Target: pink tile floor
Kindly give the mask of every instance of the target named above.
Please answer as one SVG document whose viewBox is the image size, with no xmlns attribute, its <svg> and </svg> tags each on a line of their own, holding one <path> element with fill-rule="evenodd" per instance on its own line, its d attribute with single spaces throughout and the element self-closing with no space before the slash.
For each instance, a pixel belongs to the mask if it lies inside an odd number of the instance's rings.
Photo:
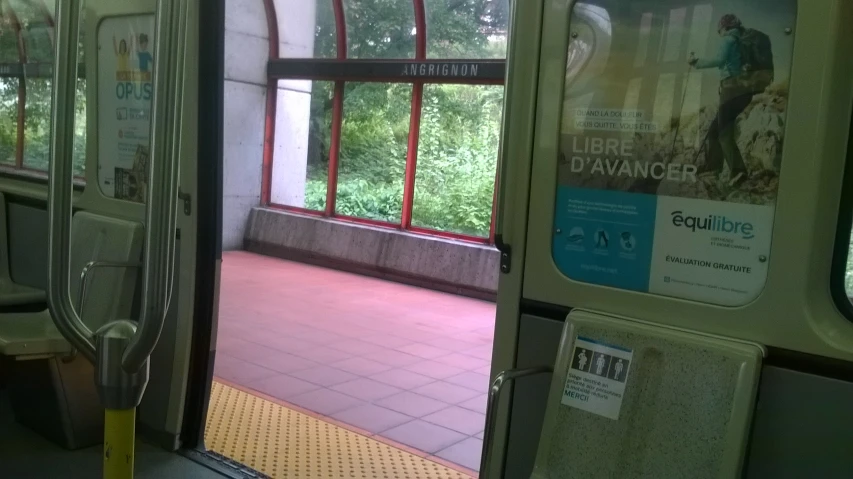
<svg viewBox="0 0 853 479">
<path fill-rule="evenodd" d="M 484 426 L 495 312 L 495 304 L 244 252 L 224 253 L 221 280 L 218 349 L 214 375 L 239 386 L 253 390 L 418 450 L 428 457 L 437 457 L 472 470 L 478 470 Z"/>
</svg>

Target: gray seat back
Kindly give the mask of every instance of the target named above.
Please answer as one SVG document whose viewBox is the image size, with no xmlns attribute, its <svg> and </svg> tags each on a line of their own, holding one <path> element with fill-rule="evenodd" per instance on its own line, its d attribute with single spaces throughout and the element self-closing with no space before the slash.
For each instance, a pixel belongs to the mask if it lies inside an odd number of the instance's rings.
<svg viewBox="0 0 853 479">
<path fill-rule="evenodd" d="M 112 218 L 85 212 L 78 212 L 74 217 L 72 223 L 71 248 L 71 293 L 76 307 L 80 308 L 77 302 L 82 285 L 81 274 L 89 262 L 101 262 L 117 264 L 136 264 L 141 256 L 143 240 L 143 227 L 140 223 Z M 94 331 L 110 320 L 130 318 L 137 277 L 139 273 L 138 268 L 93 268 L 88 274 L 86 296 L 82 305 L 82 319 L 89 328 Z"/>
<path fill-rule="evenodd" d="M 122 264 L 137 263 L 141 256 L 143 241 L 143 227 L 140 223 L 112 218 L 85 212 L 78 212 L 72 220 L 71 255 L 71 298 L 78 298 L 82 284 L 81 271 L 92 261 Z M 95 268 L 88 274 L 87 293 L 82 306 L 75 301 L 75 307 L 82 310 L 82 320 L 94 332 L 109 320 L 130 318 L 139 270 L 134 268 Z M 0 355 L 23 356 L 67 353 L 71 348 L 55 327 L 48 311 L 36 313 L 22 313 L 0 314 Z"/>
</svg>

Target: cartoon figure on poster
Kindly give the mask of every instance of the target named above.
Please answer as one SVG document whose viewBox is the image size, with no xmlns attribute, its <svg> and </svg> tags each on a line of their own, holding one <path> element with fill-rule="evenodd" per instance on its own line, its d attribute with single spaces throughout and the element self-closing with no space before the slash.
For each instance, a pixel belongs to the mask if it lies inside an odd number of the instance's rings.
<svg viewBox="0 0 853 479">
<path fill-rule="evenodd" d="M 116 37 L 113 37 L 113 43 L 116 60 L 116 64 L 117 78 L 122 73 L 130 71 L 129 63 L 130 55 L 130 50 L 128 46 L 128 42 L 124 39 L 117 41 Z"/>
<path fill-rule="evenodd" d="M 150 66 L 153 62 L 153 55 L 148 51 L 149 37 L 144 32 L 137 35 L 131 33 L 129 41 L 125 39 L 118 40 L 114 35 L 113 40 L 113 46 L 116 58 L 116 64 L 117 80 L 121 80 L 129 78 L 134 78 L 140 81 L 150 81 Z M 132 67 L 130 61 L 132 56 L 136 56 L 137 64 Z"/>
<path fill-rule="evenodd" d="M 139 72 L 150 72 L 150 66 L 153 62 L 153 56 L 148 50 L 148 35 L 142 32 L 138 37 L 138 43 L 139 47 L 137 53 L 139 65 Z"/>
<path fill-rule="evenodd" d="M 558 169 L 554 248 L 555 264 L 571 278 L 588 282 L 726 304 L 737 304 L 755 297 L 764 284 L 782 158 L 797 2 L 793 0 L 757 0 L 747 3 L 735 0 L 639 0 L 629 9 L 612 8 L 606 0 L 595 0 L 575 5 L 566 73 Z M 606 225 L 603 235 L 621 238 L 621 250 L 603 253 L 595 242 L 582 247 L 563 237 L 562 231 Z"/>
</svg>

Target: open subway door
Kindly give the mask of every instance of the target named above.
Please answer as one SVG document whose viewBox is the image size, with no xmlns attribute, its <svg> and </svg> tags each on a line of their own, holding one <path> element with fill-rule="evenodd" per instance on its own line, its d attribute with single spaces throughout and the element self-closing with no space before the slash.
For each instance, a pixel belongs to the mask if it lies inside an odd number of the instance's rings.
<svg viewBox="0 0 853 479">
<path fill-rule="evenodd" d="M 838 0 L 565 0 L 515 2 L 510 46 L 498 233 L 504 252 L 494 359 L 496 371 L 517 368 L 497 382 L 518 376 L 518 368 L 553 367 L 553 375 L 524 377 L 489 410 L 497 418 L 486 456 L 490 477 L 846 477 L 853 466 L 848 449 L 851 440 L 849 403 L 852 398 L 853 325 L 841 275 L 849 239 L 849 211 L 842 214 L 846 227 L 838 224 L 850 126 L 853 77 L 848 52 L 853 44 L 853 4 Z"/>
<path fill-rule="evenodd" d="M 188 0 L 141 0 L 118 2 L 99 0 L 47 2 L 15 0 L 3 4 L 2 35 L 17 33 L 21 64 L 2 73 L 20 77 L 25 93 L 18 97 L 18 111 L 28 115 L 26 134 L 19 131 L 19 151 L 26 135 L 28 141 L 21 168 L 0 169 L 0 344 L 0 359 L 9 387 L 0 389 L 0 477 L 92 477 L 98 474 L 91 448 L 104 441 L 103 452 L 94 451 L 103 460 L 105 477 L 131 477 L 134 471 L 134 432 L 169 451 L 200 445 L 210 381 L 210 329 L 216 288 L 220 231 L 217 221 L 220 201 L 221 131 L 222 2 L 199 2 Z M 191 469 L 173 456 L 147 446 L 139 448 L 142 472 L 155 469 L 171 477 L 186 477 Z M 196 161 L 203 154 L 211 164 L 200 170 Z M 44 155 L 32 144 L 43 140 Z"/>
</svg>

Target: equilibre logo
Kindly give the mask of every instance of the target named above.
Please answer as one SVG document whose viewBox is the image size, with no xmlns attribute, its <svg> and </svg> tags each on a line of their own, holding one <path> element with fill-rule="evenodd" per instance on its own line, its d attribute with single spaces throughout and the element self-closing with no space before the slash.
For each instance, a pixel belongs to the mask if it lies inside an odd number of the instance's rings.
<svg viewBox="0 0 853 479">
<path fill-rule="evenodd" d="M 752 223 L 732 220 L 725 216 L 719 215 L 710 215 L 702 217 L 685 215 L 682 211 L 676 211 L 671 213 L 672 219 L 672 224 L 677 227 L 682 227 L 690 229 L 694 233 L 698 230 L 704 230 L 712 232 L 735 234 L 741 235 L 743 239 L 750 239 L 754 238 L 754 227 Z"/>
</svg>

